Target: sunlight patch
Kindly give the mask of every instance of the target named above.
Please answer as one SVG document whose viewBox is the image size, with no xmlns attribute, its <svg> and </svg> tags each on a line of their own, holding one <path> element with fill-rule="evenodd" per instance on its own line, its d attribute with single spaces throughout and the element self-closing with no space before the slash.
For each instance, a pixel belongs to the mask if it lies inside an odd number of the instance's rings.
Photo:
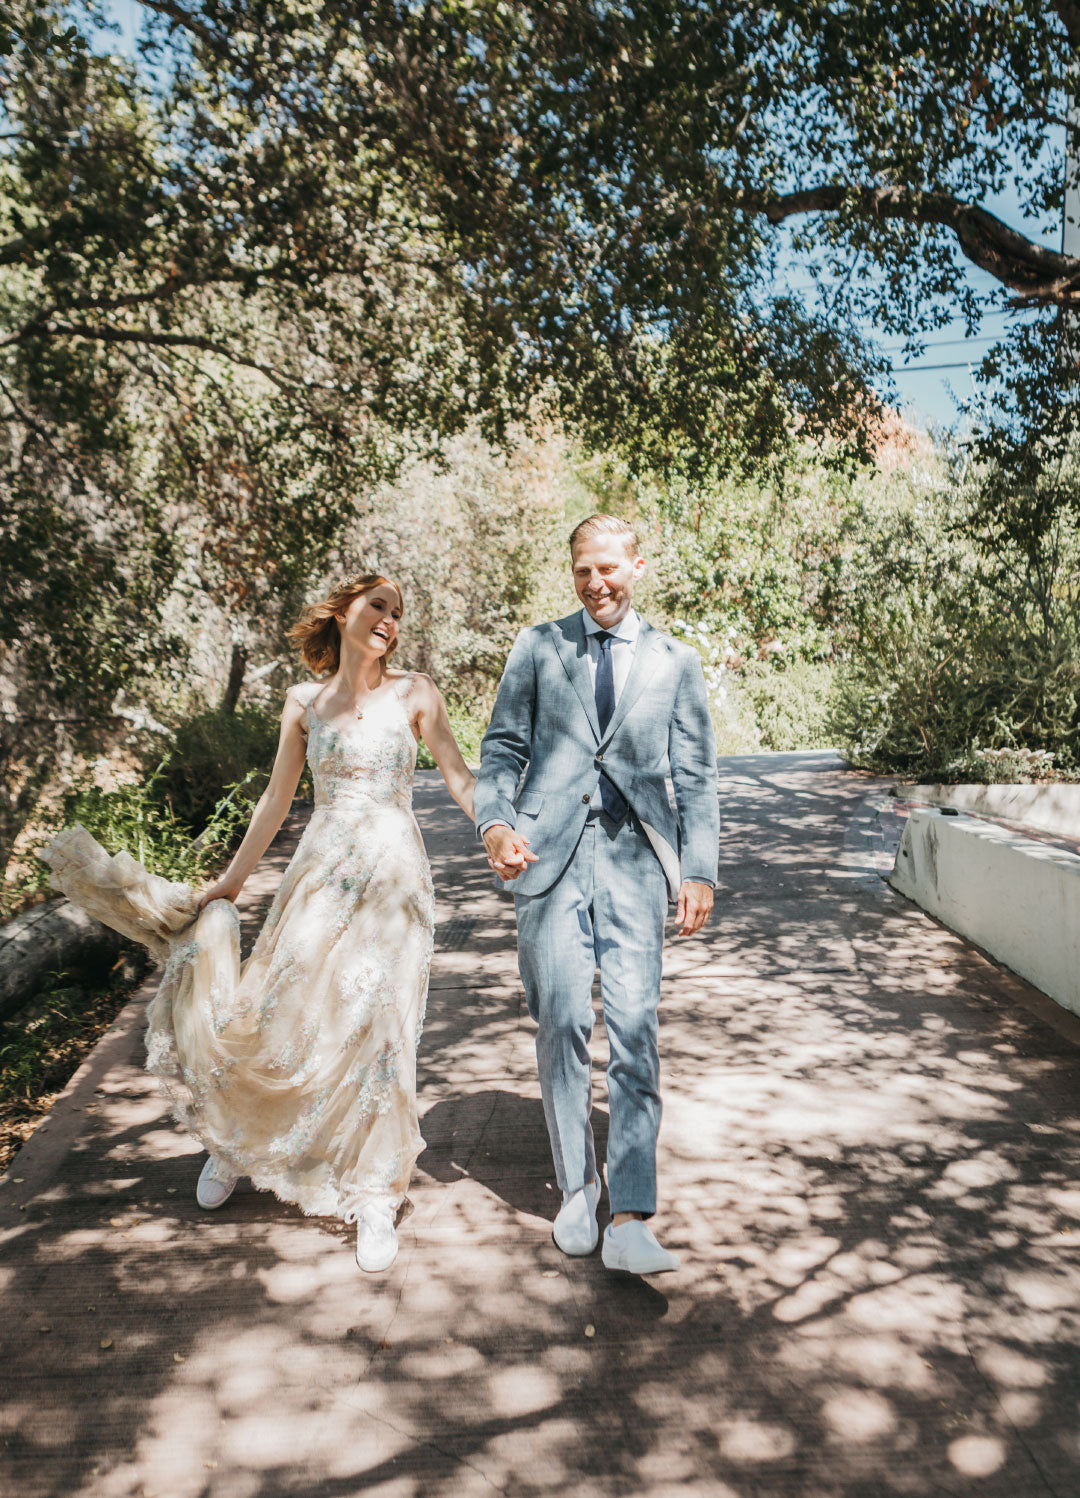
<svg viewBox="0 0 1080 1498">
<path fill-rule="evenodd" d="M 951 1463 L 959 1472 L 970 1477 L 987 1477 L 1002 1467 L 1006 1460 L 1006 1449 L 1003 1441 L 991 1436 L 966 1436 L 953 1441 L 948 1448 L 948 1455 Z"/>
</svg>

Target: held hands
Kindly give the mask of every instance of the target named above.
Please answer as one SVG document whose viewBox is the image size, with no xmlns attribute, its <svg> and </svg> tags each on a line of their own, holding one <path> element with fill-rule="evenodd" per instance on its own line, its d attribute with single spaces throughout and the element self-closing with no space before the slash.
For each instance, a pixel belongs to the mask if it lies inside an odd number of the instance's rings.
<svg viewBox="0 0 1080 1498">
<path fill-rule="evenodd" d="M 483 838 L 489 864 L 504 882 L 511 882 L 523 873 L 528 863 L 538 861 L 538 856 L 529 849 L 529 839 L 505 825 L 497 825 L 488 829 Z"/>
<path fill-rule="evenodd" d="M 208 889 L 200 896 L 198 904 L 198 913 L 202 912 L 208 904 L 215 900 L 223 899 L 235 903 L 244 882 L 225 878 Z"/>
<path fill-rule="evenodd" d="M 687 879 L 682 883 L 678 896 L 676 915 L 677 927 L 675 936 L 690 936 L 700 930 L 708 918 L 712 910 L 714 901 L 714 891 L 709 885 Z"/>
</svg>

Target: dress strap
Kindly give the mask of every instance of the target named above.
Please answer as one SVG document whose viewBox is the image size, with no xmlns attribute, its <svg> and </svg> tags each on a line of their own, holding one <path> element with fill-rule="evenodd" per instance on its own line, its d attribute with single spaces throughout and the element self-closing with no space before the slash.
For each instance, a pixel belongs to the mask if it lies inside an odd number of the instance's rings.
<svg viewBox="0 0 1080 1498">
<path fill-rule="evenodd" d="M 306 681 L 294 685 L 289 689 L 286 695 L 290 695 L 304 708 L 309 707 L 321 689 L 324 683 L 316 681 Z"/>
</svg>

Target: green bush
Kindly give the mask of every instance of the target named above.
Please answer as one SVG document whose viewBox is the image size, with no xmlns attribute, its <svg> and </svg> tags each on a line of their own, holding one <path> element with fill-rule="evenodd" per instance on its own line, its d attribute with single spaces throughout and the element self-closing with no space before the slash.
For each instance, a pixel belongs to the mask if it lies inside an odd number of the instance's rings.
<svg viewBox="0 0 1080 1498">
<path fill-rule="evenodd" d="M 68 797 L 63 809 L 62 826 L 80 822 L 109 852 L 127 851 L 154 873 L 173 880 L 195 883 L 215 872 L 247 826 L 257 791 L 258 774 L 254 771 L 231 786 L 224 787 L 206 819 L 197 827 L 177 816 L 171 803 L 162 795 L 162 780 L 167 766 L 163 763 L 144 781 L 106 791 L 94 785 L 81 786 Z"/>
<path fill-rule="evenodd" d="M 466 763 L 476 768 L 480 762 L 480 746 L 490 715 L 472 708 L 449 706 L 448 713 L 452 730 Z M 435 768 L 435 762 L 426 744 L 422 741 L 418 744 L 417 757 L 417 767 L 423 769 Z"/>
<path fill-rule="evenodd" d="M 1080 774 L 1080 635 L 1075 608 L 1063 588 L 1039 594 L 1029 583 L 1030 573 L 1005 553 L 988 559 L 973 547 L 958 526 L 933 531 L 933 516 L 920 535 L 911 527 L 897 532 L 866 572 L 856 642 L 838 677 L 829 723 L 837 741 L 854 764 L 915 779 L 1009 781 Z"/>
<path fill-rule="evenodd" d="M 747 662 L 737 675 L 740 694 L 751 709 L 763 750 L 784 751 L 833 747 L 834 740 L 829 728 L 829 711 L 834 669 L 829 663 L 801 660 Z"/>
<path fill-rule="evenodd" d="M 253 708 L 228 715 L 208 711 L 180 724 L 166 754 L 140 781 L 106 790 L 88 781 L 76 786 L 64 800 L 59 812 L 40 828 L 42 843 L 62 826 L 80 822 L 109 852 L 128 851 L 154 873 L 178 881 L 196 883 L 215 874 L 245 831 L 254 806 L 267 783 L 276 748 L 277 720 Z M 48 871 L 37 860 L 14 892 L 21 902 L 36 889 L 47 887 Z"/>
<path fill-rule="evenodd" d="M 226 788 L 245 781 L 244 799 L 250 803 L 258 799 L 267 784 L 275 756 L 280 720 L 274 715 L 249 706 L 228 714 L 210 710 L 182 722 L 175 731 L 173 745 L 164 764 L 156 772 L 156 794 L 179 820 L 200 831 L 213 814 Z"/>
<path fill-rule="evenodd" d="M 860 650 L 840 675 L 831 722 L 837 739 L 853 762 L 871 769 L 922 780 L 1008 782 L 1080 775 L 1080 649 L 1061 641 L 1048 643 L 1013 635 L 1005 628 L 966 629 L 944 603 L 938 616 L 914 615 L 906 631 L 893 627 L 889 654 Z"/>
</svg>

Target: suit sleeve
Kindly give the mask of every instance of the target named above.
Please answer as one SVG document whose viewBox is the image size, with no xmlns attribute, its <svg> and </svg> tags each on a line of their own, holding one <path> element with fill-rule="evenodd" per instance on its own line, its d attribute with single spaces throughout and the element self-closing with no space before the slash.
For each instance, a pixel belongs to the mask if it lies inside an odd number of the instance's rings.
<svg viewBox="0 0 1080 1498">
<path fill-rule="evenodd" d="M 689 651 L 676 694 L 674 710 L 669 730 L 669 763 L 680 827 L 681 878 L 715 885 L 718 872 L 719 838 L 719 813 L 715 739 L 709 709 L 707 691 L 700 659 L 696 652 Z"/>
<path fill-rule="evenodd" d="M 490 722 L 481 744 L 481 765 L 475 788 L 475 817 L 477 829 L 483 829 L 497 820 L 516 828 L 516 815 L 512 800 L 521 776 L 531 757 L 536 684 L 531 630 L 524 630 L 518 636 L 507 660 Z"/>
</svg>

